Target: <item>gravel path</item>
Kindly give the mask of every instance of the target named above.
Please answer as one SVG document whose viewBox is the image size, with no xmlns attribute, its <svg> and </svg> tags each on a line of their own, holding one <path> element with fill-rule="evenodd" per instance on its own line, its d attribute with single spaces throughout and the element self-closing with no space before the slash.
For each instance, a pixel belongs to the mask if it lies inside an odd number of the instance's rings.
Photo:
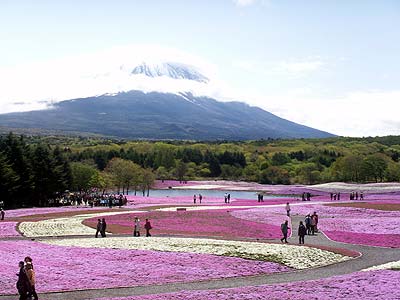
<svg viewBox="0 0 400 300">
<path fill-rule="evenodd" d="M 325 278 L 340 275 L 352 273 L 373 266 L 400 260 L 400 253 L 399 249 L 386 248 L 348 244 L 331 241 L 321 232 L 313 236 L 306 236 L 305 241 L 306 245 L 325 246 L 329 247 L 342 248 L 355 251 L 362 253 L 360 257 L 344 262 L 324 267 L 293 272 L 241 277 L 228 278 L 213 280 L 208 280 L 185 283 L 176 283 L 157 285 L 119 288 L 99 289 L 50 293 L 44 293 L 40 295 L 40 299 L 57 300 L 74 300 L 91 299 L 103 297 L 120 297 L 136 295 L 157 294 L 173 292 L 177 292 L 183 290 L 204 290 L 226 288 L 272 284 L 310 280 Z M 288 243 L 294 244 L 298 244 L 297 229 L 299 222 L 304 218 L 297 217 L 292 217 L 293 230 L 293 234 Z M 17 295 L 9 295 L 7 296 L 0 296 L 0 300 L 17 299 Z M 24 239 L 24 237 L 14 238 L 17 239 Z"/>
</svg>

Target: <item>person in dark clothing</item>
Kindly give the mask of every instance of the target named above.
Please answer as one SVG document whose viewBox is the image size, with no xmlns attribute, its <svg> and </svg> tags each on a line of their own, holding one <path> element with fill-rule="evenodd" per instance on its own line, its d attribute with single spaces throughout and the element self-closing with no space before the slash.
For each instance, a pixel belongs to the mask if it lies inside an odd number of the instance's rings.
<svg viewBox="0 0 400 300">
<path fill-rule="evenodd" d="M 152 228 L 152 227 L 149 220 L 147 218 L 144 226 L 144 227 L 146 231 L 146 237 L 147 237 L 151 236 L 150 231 Z"/>
<path fill-rule="evenodd" d="M 306 228 L 307 232 L 307 235 L 311 235 L 311 218 L 310 214 L 308 214 L 305 219 Z"/>
<path fill-rule="evenodd" d="M 0 214 L 1 220 L 4 220 L 5 213 L 3 209 L 1 207 L 0 210 Z"/>
<path fill-rule="evenodd" d="M 96 228 L 96 232 L 95 237 L 97 238 L 99 233 L 101 233 L 102 226 L 101 219 L 98 219 L 97 225 Z"/>
<path fill-rule="evenodd" d="M 100 232 L 102 237 L 106 237 L 106 229 L 107 225 L 104 217 L 101 222 L 101 230 Z"/>
<path fill-rule="evenodd" d="M 288 243 L 287 238 L 288 233 L 288 229 L 291 229 L 288 226 L 288 221 L 286 220 L 285 222 L 281 224 L 281 229 L 283 236 L 281 239 L 281 242 L 285 241 L 285 243 Z"/>
<path fill-rule="evenodd" d="M 202 196 L 203 195 L 199 194 L 199 202 L 201 205 L 202 201 Z"/>
<path fill-rule="evenodd" d="M 306 227 L 304 226 L 302 221 L 300 221 L 298 231 L 299 240 L 299 244 L 304 244 L 304 237 L 306 234 Z"/>
<path fill-rule="evenodd" d="M 25 262 L 21 261 L 19 263 L 19 273 L 17 274 L 18 278 L 17 284 L 16 285 L 19 295 L 20 295 L 19 300 L 26 300 L 30 291 L 30 285 L 29 280 L 24 267 L 24 263 Z"/>
</svg>

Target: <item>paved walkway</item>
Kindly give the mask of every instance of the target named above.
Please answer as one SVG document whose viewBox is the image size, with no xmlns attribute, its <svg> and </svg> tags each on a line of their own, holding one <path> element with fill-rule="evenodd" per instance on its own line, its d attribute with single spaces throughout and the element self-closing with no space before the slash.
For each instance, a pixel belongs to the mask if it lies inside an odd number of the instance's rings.
<svg viewBox="0 0 400 300">
<path fill-rule="evenodd" d="M 400 253 L 399 249 L 385 248 L 347 244 L 332 241 L 320 232 L 313 236 L 305 236 L 306 245 L 325 246 L 346 249 L 361 252 L 362 256 L 351 260 L 323 267 L 298 271 L 287 273 L 267 274 L 263 275 L 238 277 L 208 280 L 185 283 L 174 283 L 157 285 L 130 287 L 85 290 L 50 293 L 44 293 L 40 294 L 40 299 L 57 300 L 73 300 L 92 299 L 104 297 L 121 297 L 137 295 L 157 294 L 182 291 L 183 290 L 203 290 L 272 284 L 311 280 L 331 277 L 337 275 L 349 274 L 373 266 L 383 264 L 388 262 L 400 260 Z M 299 223 L 303 218 L 296 217 L 292 217 L 293 230 L 293 234 L 289 241 L 290 244 L 298 244 L 297 228 Z M 0 300 L 17 299 L 16 295 L 8 296 L 0 296 Z M 23 236 L 15 239 L 25 239 Z"/>
</svg>

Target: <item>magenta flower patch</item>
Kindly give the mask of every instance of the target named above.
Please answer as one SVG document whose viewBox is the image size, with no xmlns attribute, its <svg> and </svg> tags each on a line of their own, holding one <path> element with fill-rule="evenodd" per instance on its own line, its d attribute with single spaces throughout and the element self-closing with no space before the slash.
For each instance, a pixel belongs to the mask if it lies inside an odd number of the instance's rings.
<svg viewBox="0 0 400 300">
<path fill-rule="evenodd" d="M 230 213 L 230 209 L 225 210 L 220 210 L 184 211 L 180 212 L 174 211 L 158 211 L 129 214 L 117 215 L 106 218 L 111 232 L 116 233 L 132 234 L 133 230 L 133 220 L 136 215 L 142 220 L 142 229 L 144 224 L 143 222 L 145 218 L 149 218 L 153 227 L 152 234 L 184 235 L 193 236 L 208 236 L 230 238 L 248 238 L 271 239 L 276 239 L 281 237 L 280 224 L 285 220 L 284 218 L 279 222 L 275 224 L 265 224 L 234 217 Z M 98 218 L 92 218 L 84 221 L 84 224 L 95 228 Z"/>
<path fill-rule="evenodd" d="M 2 260 L 2 269 L 0 279 L 0 294 L 9 294 L 16 293 L 15 285 L 17 278 L 18 262 L 28 255 L 33 258 L 37 281 L 36 288 L 38 292 L 71 290 L 80 289 L 103 288 L 157 284 L 185 281 L 186 282 L 200 280 L 273 273 L 292 270 L 276 263 L 248 260 L 204 254 L 182 253 L 150 251 L 95 248 L 65 247 L 55 246 L 29 241 L 1 241 L 0 246 L 0 256 Z"/>
<path fill-rule="evenodd" d="M 400 282 L 400 271 L 395 271 L 381 270 L 379 271 L 360 272 L 318 280 L 259 286 L 255 286 L 214 290 L 186 291 L 164 294 L 111 298 L 99 298 L 95 300 L 202 300 L 206 299 L 225 300 L 252 300 L 256 299 L 305 300 L 314 299 L 318 300 L 337 299 L 348 299 L 355 300 L 378 299 L 383 300 L 396 299 L 400 299 L 400 290 L 397 283 Z"/>
</svg>

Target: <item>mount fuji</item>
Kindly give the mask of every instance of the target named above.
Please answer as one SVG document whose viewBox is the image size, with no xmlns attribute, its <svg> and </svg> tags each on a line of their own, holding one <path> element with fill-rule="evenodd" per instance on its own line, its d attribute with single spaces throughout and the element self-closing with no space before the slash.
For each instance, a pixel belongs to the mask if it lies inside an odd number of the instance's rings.
<svg viewBox="0 0 400 300">
<path fill-rule="evenodd" d="M 334 136 L 332 134 L 305 126 L 283 119 L 257 107 L 253 107 L 241 102 L 234 101 L 228 102 L 222 102 L 206 95 L 205 91 L 209 88 L 211 80 L 197 68 L 188 64 L 173 62 L 165 62 L 153 63 L 142 62 L 132 66 L 120 65 L 116 72 L 105 73 L 94 78 L 107 87 L 107 83 L 116 78 L 123 83 L 123 88 L 114 89 L 97 96 L 83 97 L 51 103 L 44 109 L 32 111 L 0 114 L 0 126 L 11 128 L 18 128 L 48 131 L 49 130 L 65 133 L 85 133 L 131 139 L 171 139 L 194 140 L 245 140 L 275 138 L 322 138 Z"/>
</svg>

